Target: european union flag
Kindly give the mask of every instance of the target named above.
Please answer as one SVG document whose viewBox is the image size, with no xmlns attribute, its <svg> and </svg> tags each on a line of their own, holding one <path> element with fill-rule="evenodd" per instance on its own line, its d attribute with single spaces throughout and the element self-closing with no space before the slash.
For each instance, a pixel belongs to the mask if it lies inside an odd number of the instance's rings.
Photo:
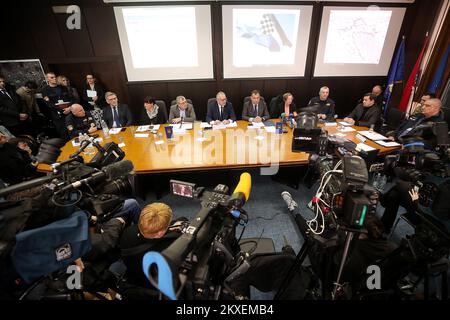
<svg viewBox="0 0 450 320">
<path fill-rule="evenodd" d="M 393 87 L 396 82 L 403 81 L 405 76 L 404 68 L 405 60 L 405 39 L 403 38 L 398 49 L 395 57 L 390 69 L 388 77 L 388 82 L 384 94 L 385 102 L 386 100 L 384 114 L 386 118 L 388 107 L 389 102 L 393 88 Z"/>
</svg>

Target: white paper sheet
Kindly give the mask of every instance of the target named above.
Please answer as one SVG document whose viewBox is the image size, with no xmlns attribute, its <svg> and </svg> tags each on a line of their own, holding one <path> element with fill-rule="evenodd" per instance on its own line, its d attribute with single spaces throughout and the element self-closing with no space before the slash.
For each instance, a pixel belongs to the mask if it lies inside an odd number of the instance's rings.
<svg viewBox="0 0 450 320">
<path fill-rule="evenodd" d="M 358 145 L 357 143 L 356 150 L 359 151 L 372 151 L 376 149 L 363 143 L 359 143 Z"/>
<path fill-rule="evenodd" d="M 400 146 L 400 144 L 396 142 L 392 141 L 378 140 L 374 142 L 384 147 L 396 147 Z"/>
<path fill-rule="evenodd" d="M 145 138 L 149 137 L 149 134 L 147 133 L 135 133 L 134 137 L 137 138 Z"/>
<path fill-rule="evenodd" d="M 212 127 L 209 123 L 205 122 L 202 122 L 200 127 L 203 128 L 211 128 Z"/>
<path fill-rule="evenodd" d="M 94 90 L 86 90 L 87 94 L 88 97 L 92 98 L 97 96 L 97 92 Z"/>
<path fill-rule="evenodd" d="M 339 122 L 338 123 L 345 126 L 352 126 L 352 125 L 346 122 L 342 121 L 341 121 Z"/>
<path fill-rule="evenodd" d="M 276 127 L 274 126 L 266 126 L 264 129 L 267 131 L 265 132 L 272 133 L 276 133 Z"/>
<path fill-rule="evenodd" d="M 120 133 L 120 132 L 122 128 L 112 128 L 110 129 L 109 130 L 109 134 L 112 135 Z"/>
<path fill-rule="evenodd" d="M 387 140 L 387 137 L 384 136 L 376 132 L 366 131 L 359 131 L 358 133 L 366 137 L 371 140 Z"/>
</svg>

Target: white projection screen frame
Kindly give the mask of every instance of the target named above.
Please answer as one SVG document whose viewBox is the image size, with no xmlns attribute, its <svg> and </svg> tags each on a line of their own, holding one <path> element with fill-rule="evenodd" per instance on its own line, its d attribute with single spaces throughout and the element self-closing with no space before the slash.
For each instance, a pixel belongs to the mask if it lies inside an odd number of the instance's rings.
<svg viewBox="0 0 450 320">
<path fill-rule="evenodd" d="M 314 70 L 314 77 L 331 76 L 387 76 L 406 9 L 402 7 L 358 7 L 324 6 Z M 377 18 L 381 22 L 389 21 L 388 25 L 382 23 L 376 24 Z M 360 17 L 353 15 L 357 11 L 363 12 Z"/>
<path fill-rule="evenodd" d="M 212 48 L 211 5 L 162 5 L 160 6 L 122 6 L 114 7 L 114 10 L 128 81 L 156 81 L 214 79 Z"/>
<path fill-rule="evenodd" d="M 300 77 L 304 76 L 311 24 L 312 6 L 294 5 L 222 5 L 223 54 L 223 70 L 224 78 L 233 79 L 231 78 Z"/>
</svg>

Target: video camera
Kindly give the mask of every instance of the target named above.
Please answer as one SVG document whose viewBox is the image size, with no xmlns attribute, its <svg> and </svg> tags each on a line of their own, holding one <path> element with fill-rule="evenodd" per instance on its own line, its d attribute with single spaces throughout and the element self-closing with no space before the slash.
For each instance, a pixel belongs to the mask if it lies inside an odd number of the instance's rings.
<svg viewBox="0 0 450 320">
<path fill-rule="evenodd" d="M 197 188 L 194 184 L 174 180 L 170 181 L 172 193 L 184 197 L 201 199 L 201 209 L 193 220 L 183 228 L 182 235 L 161 253 L 155 252 L 148 252 L 143 259 L 144 272 L 151 283 L 170 299 L 217 299 L 223 295 L 222 289 L 225 280 L 229 274 L 239 268 L 241 262 L 238 258 L 240 249 L 235 233 L 237 224 L 244 225 L 248 222 L 248 215 L 242 207 L 249 198 L 251 183 L 251 176 L 247 173 L 243 173 L 237 186 L 232 195 L 228 195 L 229 188 L 224 185 L 219 185 L 212 191 L 207 191 L 202 187 Z M 151 267 L 156 263 L 158 267 L 158 280 L 154 279 L 154 274 Z"/>
</svg>

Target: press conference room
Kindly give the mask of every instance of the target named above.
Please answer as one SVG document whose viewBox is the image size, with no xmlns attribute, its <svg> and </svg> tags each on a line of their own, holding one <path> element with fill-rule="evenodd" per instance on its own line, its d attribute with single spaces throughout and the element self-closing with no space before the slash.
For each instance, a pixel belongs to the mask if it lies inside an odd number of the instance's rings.
<svg viewBox="0 0 450 320">
<path fill-rule="evenodd" d="M 277 300 L 328 301 L 382 301 L 448 300 L 450 233 L 450 80 L 449 0 L 429 1 L 424 0 L 232 1 L 60 0 L 27 2 L 23 0 L 8 4 L 0 14 L 5 26 L 0 32 L 3 44 L 0 57 L 0 301 L 59 300 L 162 301 L 154 307 L 178 315 L 212 316 L 219 312 L 208 307 L 191 308 L 189 304 L 164 304 L 168 301 L 214 300 L 233 304 L 245 299 L 251 309 L 236 309 L 237 314 L 288 315 L 277 307 Z"/>
</svg>

